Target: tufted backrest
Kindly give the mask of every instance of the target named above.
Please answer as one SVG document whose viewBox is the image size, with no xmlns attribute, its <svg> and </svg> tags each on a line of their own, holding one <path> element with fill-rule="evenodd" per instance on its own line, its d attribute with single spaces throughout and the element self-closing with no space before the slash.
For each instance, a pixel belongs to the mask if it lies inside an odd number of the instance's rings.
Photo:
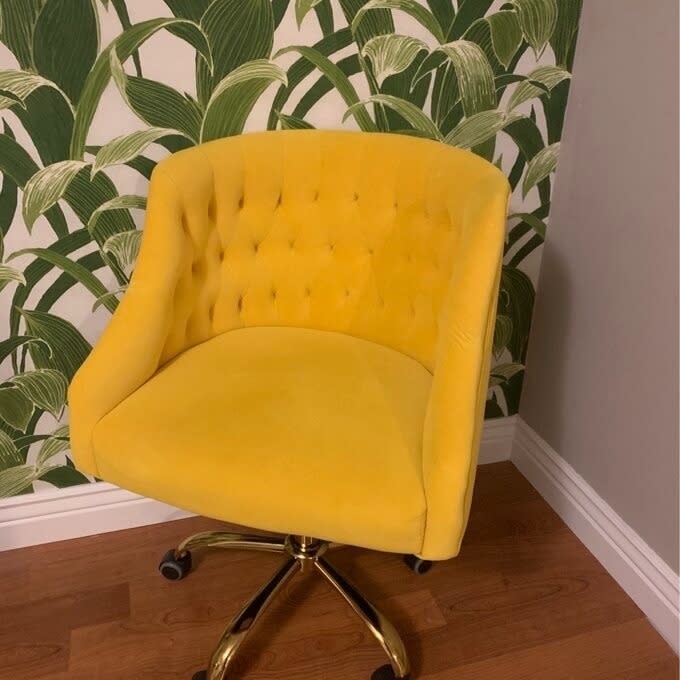
<svg viewBox="0 0 680 680">
<path fill-rule="evenodd" d="M 442 144 L 405 135 L 331 131 L 304 130 L 257 133 L 223 139 L 180 152 L 158 164 L 150 189 L 148 225 L 177 234 L 177 248 L 165 255 L 167 262 L 155 264 L 172 268 L 169 324 L 160 359 L 161 364 L 187 348 L 234 328 L 250 326 L 295 326 L 343 332 L 394 348 L 432 368 L 438 332 L 439 313 L 456 260 L 457 247 L 462 237 L 466 207 L 477 186 L 495 176 L 503 192 L 507 183 L 494 167 L 470 153 Z M 145 253 L 146 238 L 139 261 L 154 257 Z"/>
</svg>

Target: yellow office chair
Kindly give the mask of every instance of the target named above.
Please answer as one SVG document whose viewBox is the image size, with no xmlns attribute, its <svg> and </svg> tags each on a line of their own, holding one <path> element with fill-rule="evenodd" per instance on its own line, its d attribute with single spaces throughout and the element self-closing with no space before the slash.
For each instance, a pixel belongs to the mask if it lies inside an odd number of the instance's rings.
<svg viewBox="0 0 680 680">
<path fill-rule="evenodd" d="M 486 394 L 509 186 L 498 169 L 473 154 L 435 142 L 402 135 L 307 130 L 258 133 L 219 140 L 178 153 L 159 164 L 152 175 L 143 243 L 131 285 L 100 341 L 70 387 L 72 448 L 78 468 L 128 489 L 204 515 L 283 534 L 286 538 L 216 533 L 193 535 L 165 556 L 160 569 L 169 578 L 182 578 L 191 567 L 190 549 L 207 546 L 275 551 L 287 557 L 285 563 L 228 626 L 206 670 L 193 677 L 222 680 L 245 635 L 282 585 L 299 570 L 315 567 L 342 594 L 383 646 L 391 665 L 379 668 L 373 678 L 408 678 L 410 662 L 394 627 L 337 572 L 327 557 L 330 544 L 343 543 L 411 555 L 408 562 L 417 572 L 458 553 L 469 511 Z"/>
</svg>

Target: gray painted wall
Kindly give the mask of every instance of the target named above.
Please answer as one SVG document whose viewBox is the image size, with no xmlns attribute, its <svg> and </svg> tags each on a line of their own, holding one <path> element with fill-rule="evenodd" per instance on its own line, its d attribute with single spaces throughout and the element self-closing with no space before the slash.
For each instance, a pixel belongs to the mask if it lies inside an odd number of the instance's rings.
<svg viewBox="0 0 680 680">
<path fill-rule="evenodd" d="M 520 415 L 557 450 L 677 573 L 678 569 L 678 191 L 678 0 L 596 0 L 584 3 L 572 85 L 547 242 L 544 251 Z"/>
</svg>

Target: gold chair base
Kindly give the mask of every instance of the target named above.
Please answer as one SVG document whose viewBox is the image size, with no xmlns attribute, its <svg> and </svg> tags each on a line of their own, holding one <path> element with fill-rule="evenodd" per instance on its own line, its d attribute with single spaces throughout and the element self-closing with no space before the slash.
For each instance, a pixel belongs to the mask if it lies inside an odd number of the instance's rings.
<svg viewBox="0 0 680 680">
<path fill-rule="evenodd" d="M 402 640 L 393 625 L 343 576 L 332 565 L 325 556 L 331 544 L 306 536 L 289 536 L 285 538 L 218 532 L 204 532 L 188 538 L 174 551 L 175 564 L 187 563 L 187 552 L 194 548 L 212 547 L 256 550 L 281 553 L 286 559 L 284 563 L 233 619 L 226 628 L 209 661 L 208 669 L 195 675 L 193 680 L 225 680 L 231 664 L 242 642 L 280 590 L 297 572 L 315 569 L 326 578 L 348 603 L 374 635 L 389 658 L 392 678 L 406 680 L 409 676 L 410 666 Z M 389 666 L 379 669 L 381 679 L 390 677 Z M 176 576 L 169 576 L 161 563 L 161 571 L 170 578 L 181 578 L 185 572 L 179 571 Z"/>
</svg>

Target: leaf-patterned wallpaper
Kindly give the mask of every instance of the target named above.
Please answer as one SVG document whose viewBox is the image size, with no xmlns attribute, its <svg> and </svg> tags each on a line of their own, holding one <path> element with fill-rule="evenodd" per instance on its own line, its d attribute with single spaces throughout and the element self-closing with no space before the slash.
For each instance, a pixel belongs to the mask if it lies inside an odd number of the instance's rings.
<svg viewBox="0 0 680 680">
<path fill-rule="evenodd" d="M 166 154 L 201 142 L 250 130 L 342 126 L 427 137 L 471 150 L 500 166 L 514 187 L 494 342 L 495 363 L 488 392 L 487 418 L 514 414 L 518 406 L 541 246 L 545 236 L 582 0 L 158 0 L 2 0 L 0 7 L 0 173 L 0 316 L 0 497 L 93 481 L 76 470 L 69 458 L 66 386 L 91 348 L 128 284 L 139 246 L 147 183 L 155 163 Z"/>
</svg>

